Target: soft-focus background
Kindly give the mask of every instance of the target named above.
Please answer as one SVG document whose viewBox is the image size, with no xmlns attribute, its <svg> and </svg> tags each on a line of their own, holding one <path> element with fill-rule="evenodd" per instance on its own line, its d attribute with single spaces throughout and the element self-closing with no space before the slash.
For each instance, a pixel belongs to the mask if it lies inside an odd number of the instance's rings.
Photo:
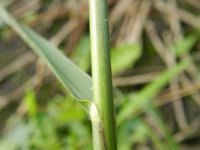
<svg viewBox="0 0 200 150">
<path fill-rule="evenodd" d="M 117 127 L 119 150 L 200 150 L 200 74 L 199 70 L 200 60 L 200 16 L 200 0 L 109 0 L 109 16 L 113 79 L 114 86 L 119 88 L 114 89 L 117 115 L 126 105 L 130 105 L 128 114 Z M 19 37 L 12 29 L 0 21 L 0 139 L 0 150 L 92 150 L 91 124 L 86 113 L 82 108 L 71 96 L 45 65 Z M 17 20 L 31 27 L 58 47 L 78 65 L 89 74 L 91 73 L 89 28 L 88 15 L 88 0 L 1 0 L 0 3 L 3 3 Z M 191 59 L 190 65 L 183 70 L 178 72 L 183 65 L 186 59 Z"/>
</svg>

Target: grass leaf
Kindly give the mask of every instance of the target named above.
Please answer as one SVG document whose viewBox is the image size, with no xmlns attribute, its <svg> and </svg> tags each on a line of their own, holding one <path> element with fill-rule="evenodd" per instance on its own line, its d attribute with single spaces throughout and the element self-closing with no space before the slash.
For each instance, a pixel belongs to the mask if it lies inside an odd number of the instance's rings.
<svg viewBox="0 0 200 150">
<path fill-rule="evenodd" d="M 70 90 L 73 96 L 78 100 L 92 100 L 92 82 L 90 77 L 89 76 L 66 57 L 55 47 L 48 41 L 28 27 L 25 26 L 18 23 L 1 5 L 0 8 L 0 16 L 2 20 L 3 20 L 16 31 L 25 42 L 31 47 L 34 52 L 38 54 L 41 58 L 43 58 L 54 73 L 58 78 L 64 85 L 66 87 Z"/>
<path fill-rule="evenodd" d="M 128 44 L 119 46 L 111 49 L 111 58 L 112 70 L 113 74 L 115 74 L 123 71 L 133 66 L 136 61 L 137 61 L 141 54 L 141 47 L 140 45 L 136 43 L 137 44 Z"/>
<path fill-rule="evenodd" d="M 188 66 L 190 61 L 188 60 L 186 60 L 182 62 L 169 70 L 168 70 L 161 75 L 154 81 L 148 85 L 141 91 L 137 93 L 134 97 L 135 98 L 130 98 L 133 100 L 128 101 L 121 110 L 118 115 L 118 124 L 122 123 L 122 122 L 124 119 L 129 117 L 135 113 L 140 109 L 155 96 L 159 93 L 164 86 L 166 86 L 169 81 L 175 76 L 182 72 Z"/>
<path fill-rule="evenodd" d="M 191 50 L 191 49 L 194 45 L 196 41 L 197 43 L 198 37 L 196 34 L 192 34 L 184 38 L 180 41 L 176 43 L 175 44 L 173 47 L 174 53 L 175 51 L 176 56 L 180 56 L 186 53 Z"/>
</svg>

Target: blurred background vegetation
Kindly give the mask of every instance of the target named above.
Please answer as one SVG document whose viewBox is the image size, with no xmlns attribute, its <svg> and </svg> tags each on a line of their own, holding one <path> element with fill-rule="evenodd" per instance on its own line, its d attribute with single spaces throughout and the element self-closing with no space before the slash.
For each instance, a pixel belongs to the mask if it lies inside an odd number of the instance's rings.
<svg viewBox="0 0 200 150">
<path fill-rule="evenodd" d="M 200 150 L 200 83 L 199 79 L 200 75 L 199 69 L 200 61 L 200 31 L 200 0 L 109 0 L 109 15 L 111 50 L 111 56 L 113 76 L 114 91 L 117 116 L 117 124 L 118 144 L 120 150 Z M 64 149 L 71 150 L 92 150 L 91 126 L 87 114 L 65 89 L 62 85 L 48 69 L 43 61 L 38 58 L 13 30 L 0 20 L 0 143 L 0 150 L 60 150 Z M 59 48 L 78 65 L 89 74 L 91 74 L 89 25 L 88 20 L 88 0 L 0 0 L 2 4 L 6 6 L 13 16 L 18 20 L 31 27 Z"/>
</svg>

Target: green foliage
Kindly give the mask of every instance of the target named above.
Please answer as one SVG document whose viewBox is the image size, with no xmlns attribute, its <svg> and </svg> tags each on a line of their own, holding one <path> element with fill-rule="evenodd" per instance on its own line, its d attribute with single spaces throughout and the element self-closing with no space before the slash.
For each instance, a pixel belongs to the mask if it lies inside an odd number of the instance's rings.
<svg viewBox="0 0 200 150">
<path fill-rule="evenodd" d="M 123 126 L 119 126 L 117 130 L 118 132 L 118 141 L 120 141 L 119 145 L 119 149 L 126 150 L 130 150 L 132 146 L 136 143 L 142 143 L 146 141 L 147 139 L 148 134 L 147 132 L 146 125 L 141 122 L 140 118 L 136 118 L 130 121 L 126 121 Z"/>
<path fill-rule="evenodd" d="M 168 83 L 171 79 L 173 77 L 180 73 L 185 69 L 187 68 L 189 64 L 189 60 L 185 60 L 180 64 L 168 70 L 161 75 L 154 81 L 148 85 L 141 91 L 139 92 L 131 98 L 130 97 L 130 101 L 129 101 L 123 106 L 118 115 L 118 124 L 121 124 L 125 118 L 128 118 L 134 114 L 141 108 L 157 94 L 158 94 L 161 89 L 168 84 Z"/>
<path fill-rule="evenodd" d="M 174 44 L 174 46 L 172 48 L 173 52 L 174 50 L 175 56 L 180 56 L 185 54 L 190 51 L 193 46 L 194 46 L 195 42 L 197 42 L 198 38 L 198 36 L 194 34 L 192 34 L 184 38 L 180 41 Z"/>
<path fill-rule="evenodd" d="M 82 37 L 78 45 L 75 47 L 74 52 L 72 55 L 72 58 L 75 63 L 82 69 L 85 71 L 88 71 L 90 67 L 90 39 L 88 35 L 86 35 Z"/>
<path fill-rule="evenodd" d="M 32 118 L 35 118 L 36 116 L 37 111 L 38 107 L 37 109 L 36 98 L 36 96 L 34 91 L 33 90 L 29 90 L 28 92 L 27 90 L 25 97 L 24 98 L 24 102 L 27 107 L 29 116 Z"/>
<path fill-rule="evenodd" d="M 119 73 L 127 69 L 131 68 L 138 59 L 140 57 L 141 53 L 141 46 L 138 44 L 128 44 L 130 45 L 124 44 L 126 45 L 121 45 L 117 47 L 111 49 L 111 58 L 112 70 L 113 74 Z"/>
<path fill-rule="evenodd" d="M 10 118 L 11 124 L 9 121 L 6 125 L 10 130 L 0 137 L 0 149 L 13 150 L 18 149 L 22 150 L 35 149 L 61 150 L 68 149 L 68 150 L 83 149 L 89 150 L 92 149 L 92 140 L 90 125 L 87 114 L 83 111 L 81 106 L 69 96 L 62 96 L 57 94 L 52 98 L 48 99 L 46 106 L 41 108 L 37 102 L 38 100 L 34 90 L 28 90 L 23 99 L 23 104 L 27 111 L 28 116 L 22 118 L 15 115 Z M 174 76 L 176 76 L 187 68 L 190 61 L 186 60 L 174 67 L 162 73 L 158 78 L 138 92 L 123 93 L 118 89 L 121 100 L 118 108 L 119 112 L 117 117 L 118 121 L 118 125 L 117 129 L 118 135 L 118 144 L 120 150 L 130 150 L 137 144 L 143 144 L 148 142 L 152 143 L 154 149 L 161 150 L 176 150 L 179 148 L 165 125 L 157 110 L 153 105 L 153 99 L 169 82 Z M 8 23 L 12 28 L 16 30 L 35 52 L 44 59 L 66 88 L 67 86 L 77 100 L 92 100 L 91 82 L 91 78 L 80 69 L 47 41 L 39 35 L 29 28 L 19 24 L 1 9 L 0 14 L 4 21 Z M 116 74 L 131 68 L 140 56 L 141 54 L 141 47 L 138 45 L 123 45 L 111 49 L 113 73 Z M 82 37 L 79 44 L 74 50 L 72 57 L 73 61 L 84 70 L 89 70 L 90 64 L 90 53 L 89 36 L 87 35 Z M 191 35 L 176 43 L 173 49 L 177 57 L 183 55 L 189 51 L 197 40 L 197 36 Z M 157 134 L 152 127 L 147 124 L 142 116 L 136 115 L 137 114 L 143 112 L 148 116 L 152 116 L 163 133 L 163 137 Z"/>
<path fill-rule="evenodd" d="M 15 126 L 5 135 L 0 139 L 0 149 L 5 150 L 3 149 L 10 150 L 17 150 L 15 149 L 27 150 L 29 145 L 29 141 L 28 137 L 29 137 L 31 132 L 33 128 L 32 124 L 25 124 L 24 120 L 22 120 L 18 117 L 19 118 L 13 118 L 18 116 L 15 116 L 11 118 L 13 123 L 15 123 Z"/>
<path fill-rule="evenodd" d="M 79 100 L 92 100 L 92 92 L 91 90 L 92 86 L 92 82 L 90 77 L 73 63 L 66 57 L 56 48 L 49 42 L 35 32 L 29 28 L 16 22 L 8 13 L 3 7 L 0 7 L 0 15 L 3 20 L 14 29 L 29 46 L 42 58 L 44 59 L 54 73 L 58 78 L 63 83 L 65 87 L 69 89 L 75 98 Z"/>
<path fill-rule="evenodd" d="M 24 106 L 29 114 L 33 112 L 33 108 L 36 107 L 38 108 L 34 110 L 34 118 L 32 115 L 28 115 L 28 121 L 23 120 L 17 116 L 13 116 L 11 124 L 13 125 L 12 129 L 2 137 L 4 139 L 0 139 L 0 149 L 13 150 L 17 149 L 24 150 L 34 149 L 55 150 L 70 149 L 68 150 L 81 149 L 91 149 L 92 145 L 91 137 L 90 132 L 90 126 L 85 126 L 90 123 L 87 120 L 87 116 L 85 112 L 78 103 L 74 101 L 71 97 L 65 97 L 58 95 L 49 100 L 48 105 L 44 108 L 40 109 L 37 104 L 35 94 L 33 91 L 28 91 L 24 98 Z"/>
</svg>

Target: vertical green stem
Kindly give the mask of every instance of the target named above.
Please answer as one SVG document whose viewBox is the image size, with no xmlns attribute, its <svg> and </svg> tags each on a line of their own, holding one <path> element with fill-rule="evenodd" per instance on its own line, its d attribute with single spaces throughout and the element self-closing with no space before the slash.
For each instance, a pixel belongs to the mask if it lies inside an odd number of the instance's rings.
<svg viewBox="0 0 200 150">
<path fill-rule="evenodd" d="M 116 138 L 115 127 L 115 117 L 114 108 L 113 95 L 112 84 L 111 65 L 110 61 L 109 40 L 108 17 L 108 7 L 107 0 L 89 0 L 90 12 L 90 25 L 91 45 L 92 53 L 91 51 L 92 63 L 92 68 L 93 90 L 93 99 L 98 112 L 95 114 L 100 116 L 95 119 L 92 119 L 93 133 L 94 147 L 95 150 L 100 149 L 100 150 L 104 149 L 109 150 L 117 150 Z M 96 147 L 101 144 L 100 148 Z M 92 113 L 96 111 L 91 111 Z M 98 122 L 93 121 L 94 120 Z M 101 145 L 104 144 L 104 146 Z"/>
</svg>

